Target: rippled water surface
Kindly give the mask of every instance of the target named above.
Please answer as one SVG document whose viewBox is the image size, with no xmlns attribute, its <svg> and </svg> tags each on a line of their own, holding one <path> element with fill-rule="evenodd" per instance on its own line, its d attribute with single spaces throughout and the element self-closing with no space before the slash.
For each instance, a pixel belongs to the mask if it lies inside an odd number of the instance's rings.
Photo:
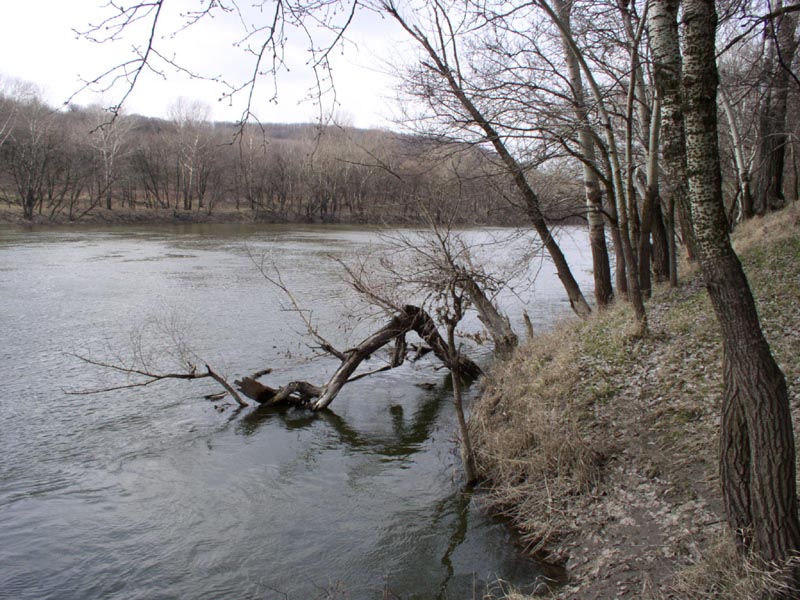
<svg viewBox="0 0 800 600">
<path fill-rule="evenodd" d="M 265 381 L 279 383 L 299 378 L 322 383 L 334 364 L 311 359 L 296 315 L 281 309 L 281 295 L 264 281 L 250 256 L 267 254 L 279 262 L 285 280 L 327 334 L 343 346 L 359 338 L 342 327 L 354 304 L 332 256 L 344 258 L 366 251 L 376 232 L 344 229 L 219 226 L 194 226 L 139 229 L 0 230 L 0 599 L 173 598 L 316 598 L 326 589 L 343 589 L 349 598 L 381 598 L 385 587 L 402 598 L 470 598 L 500 578 L 524 587 L 536 582 L 536 566 L 522 555 L 504 526 L 482 514 L 476 499 L 462 494 L 449 383 L 431 363 L 411 365 L 348 385 L 328 413 L 314 416 L 302 411 L 218 410 L 203 395 L 218 391 L 210 381 L 170 382 L 94 395 L 72 395 L 64 392 L 111 386 L 108 374 L 74 359 L 69 353 L 87 354 L 103 360 L 123 360 L 140 345 L 160 361 L 174 344 L 163 335 L 153 337 L 153 322 L 172 324 L 198 356 L 232 379 L 269 366 L 275 370 Z M 538 328 L 569 311 L 551 265 L 544 262 L 535 288 L 504 296 L 517 322 L 524 298 Z M 562 239 L 579 277 L 587 283 L 590 260 L 582 234 Z M 485 240 L 501 232 L 465 232 L 468 239 Z"/>
</svg>

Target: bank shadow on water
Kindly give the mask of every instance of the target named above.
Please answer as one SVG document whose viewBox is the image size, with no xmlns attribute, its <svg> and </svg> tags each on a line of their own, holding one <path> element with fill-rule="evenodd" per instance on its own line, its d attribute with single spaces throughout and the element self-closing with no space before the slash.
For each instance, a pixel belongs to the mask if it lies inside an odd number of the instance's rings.
<svg viewBox="0 0 800 600">
<path fill-rule="evenodd" d="M 521 542 L 503 518 L 487 514 L 482 505 L 480 488 L 464 485 L 458 473 L 442 483 L 442 488 L 450 491 L 439 495 L 423 518 L 428 520 L 428 528 L 437 532 L 438 544 L 433 564 L 426 565 L 427 591 L 418 593 L 419 585 L 408 585 L 416 569 L 393 578 L 389 575 L 383 583 L 383 597 L 401 600 L 444 600 L 473 597 L 501 598 L 512 589 L 524 593 L 533 593 L 561 581 L 562 574 L 528 556 Z M 302 431 L 323 425 L 332 434 L 326 447 L 360 453 L 387 460 L 412 457 L 425 451 L 445 417 L 442 413 L 452 405 L 452 378 L 448 374 L 439 385 L 425 385 L 419 402 L 414 410 L 408 410 L 398 403 L 387 407 L 391 430 L 380 434 L 363 431 L 336 412 L 335 407 L 318 412 L 297 407 L 258 407 L 237 421 L 237 431 L 246 436 L 254 436 L 264 428 L 278 424 L 287 431 Z M 337 580 L 335 588 L 345 598 L 364 598 L 358 590 L 351 596 L 348 580 Z M 451 432 L 445 440 L 455 458 L 457 442 Z M 493 563 L 491 568 L 482 570 L 477 566 L 483 562 Z M 487 550 L 494 554 L 487 562 Z"/>
</svg>

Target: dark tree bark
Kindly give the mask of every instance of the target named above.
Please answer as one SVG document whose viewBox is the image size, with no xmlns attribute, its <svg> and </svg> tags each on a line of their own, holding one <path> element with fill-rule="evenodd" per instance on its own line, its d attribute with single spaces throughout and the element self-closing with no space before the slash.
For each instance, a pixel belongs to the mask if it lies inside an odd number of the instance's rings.
<svg viewBox="0 0 800 600">
<path fill-rule="evenodd" d="M 660 197 L 654 198 L 651 228 L 652 230 L 652 264 L 653 272 L 656 282 L 664 282 L 670 280 L 670 260 L 669 239 L 665 225 Z"/>
<path fill-rule="evenodd" d="M 738 549 L 744 554 L 752 544 L 752 534 L 751 529 L 753 521 L 750 490 L 750 472 L 751 466 L 747 423 L 741 404 L 737 402 L 727 402 L 723 405 L 720 438 L 720 477 L 724 487 L 724 502 L 729 525 L 734 534 Z M 726 389 L 724 393 L 727 398 L 730 392 Z"/>
<path fill-rule="evenodd" d="M 725 384 L 723 402 L 721 465 L 722 486 L 730 525 L 737 533 L 740 542 L 746 546 L 751 535 L 753 549 L 766 563 L 781 566 L 800 550 L 800 525 L 798 521 L 795 470 L 795 449 L 789 399 L 785 379 L 774 359 L 761 329 L 753 297 L 741 265 L 731 246 L 723 203 L 718 142 L 716 93 L 718 80 L 715 51 L 716 12 L 713 0 L 684 0 L 685 44 L 683 84 L 686 98 L 685 112 L 688 189 L 698 257 L 720 328 L 723 342 L 723 376 Z M 792 589 L 800 590 L 800 570 L 796 567 L 785 574 Z M 781 597 L 798 598 L 798 591 Z"/>
</svg>

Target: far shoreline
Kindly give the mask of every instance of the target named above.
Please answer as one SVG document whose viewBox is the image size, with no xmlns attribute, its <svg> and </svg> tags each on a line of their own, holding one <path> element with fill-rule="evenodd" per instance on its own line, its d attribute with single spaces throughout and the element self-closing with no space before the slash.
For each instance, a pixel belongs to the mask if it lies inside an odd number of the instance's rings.
<svg viewBox="0 0 800 600">
<path fill-rule="evenodd" d="M 59 226 L 69 227 L 76 226 L 96 226 L 100 225 L 115 226 L 205 224 L 365 224 L 357 221 L 305 221 L 276 218 L 268 213 L 255 213 L 249 210 L 223 209 L 209 213 L 205 211 L 186 211 L 178 209 L 108 209 L 99 207 L 77 218 L 70 219 L 67 215 L 61 214 L 52 215 L 42 214 L 35 214 L 31 220 L 25 219 L 20 209 L 16 206 L 0 208 L 0 226 L 16 226 L 25 228 Z"/>
<path fill-rule="evenodd" d="M 188 211 L 172 208 L 154 209 L 150 208 L 134 209 L 124 208 L 110 209 L 98 207 L 78 218 L 71 219 L 63 213 L 53 215 L 35 214 L 31 220 L 24 219 L 20 206 L 0 206 L 0 227 L 36 228 L 41 227 L 122 226 L 175 225 L 224 225 L 228 224 L 245 225 L 330 226 L 401 227 L 426 226 L 425 219 L 387 219 L 347 218 L 323 219 L 289 218 L 266 211 L 256 211 L 223 207 L 211 212 L 194 210 Z M 518 222 L 478 222 L 466 220 L 455 220 L 450 225 L 457 227 L 508 227 L 521 228 L 526 226 Z M 585 224 L 579 219 L 562 219 L 557 223 L 570 227 Z"/>
</svg>

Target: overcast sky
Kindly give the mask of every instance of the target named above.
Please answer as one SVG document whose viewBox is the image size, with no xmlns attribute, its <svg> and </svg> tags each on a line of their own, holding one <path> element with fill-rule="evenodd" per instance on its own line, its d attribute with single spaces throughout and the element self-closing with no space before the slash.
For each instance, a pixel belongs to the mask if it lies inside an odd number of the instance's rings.
<svg viewBox="0 0 800 600">
<path fill-rule="evenodd" d="M 97 24 L 110 12 L 101 8 L 107 0 L 5 0 L 0 21 L 0 73 L 34 83 L 41 87 L 46 101 L 59 106 L 81 87 L 81 79 L 90 80 L 117 64 L 133 58 L 131 47 L 146 43 L 147 29 L 133 27 L 123 40 L 99 45 L 82 38 L 73 30 L 85 31 L 90 23 Z M 386 60 L 397 55 L 403 35 L 391 23 L 374 14 L 360 13 L 349 30 L 349 42 L 331 55 L 339 110 L 358 127 L 388 127 L 394 113 L 392 79 L 387 73 Z M 155 40 L 161 51 L 188 68 L 208 76 L 221 76 L 232 83 L 246 81 L 253 68 L 252 57 L 233 45 L 244 36 L 241 20 L 234 15 L 222 15 L 214 19 L 207 19 L 172 36 L 182 23 L 181 13 L 201 6 L 200 0 L 166 0 Z M 308 62 L 307 42 L 291 32 L 286 54 L 292 70 L 279 74 L 277 104 L 270 102 L 274 89 L 269 78 L 259 82 L 253 108 L 259 119 L 265 122 L 306 122 L 316 120 L 320 109 L 312 103 L 302 101 L 316 84 Z M 212 108 L 212 119 L 233 121 L 240 117 L 244 99 L 217 101 L 225 90 L 221 84 L 193 80 L 165 66 L 166 81 L 149 71 L 141 77 L 125 108 L 127 112 L 166 117 L 171 103 L 179 96 L 201 99 Z M 100 103 L 107 107 L 119 101 L 124 90 L 122 85 L 103 95 L 84 92 L 74 100 L 81 105 Z M 254 21 L 264 20 L 264 16 L 254 12 L 244 18 Z M 328 96 L 324 110 L 330 110 L 332 97 Z M 242 5 L 251 6 L 253 0 L 243 0 Z"/>
</svg>

